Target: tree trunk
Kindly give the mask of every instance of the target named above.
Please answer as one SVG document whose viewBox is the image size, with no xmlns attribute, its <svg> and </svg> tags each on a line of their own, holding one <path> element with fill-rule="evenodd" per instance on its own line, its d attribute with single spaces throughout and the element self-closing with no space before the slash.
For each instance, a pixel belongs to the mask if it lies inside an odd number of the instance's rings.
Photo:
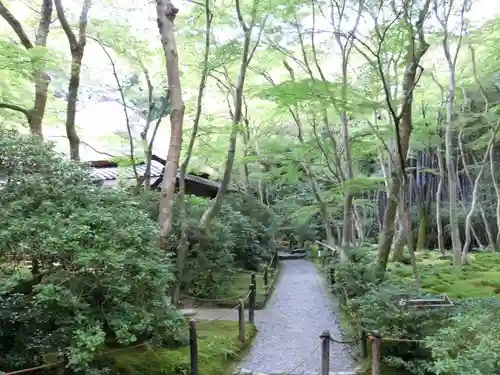
<svg viewBox="0 0 500 375">
<path fill-rule="evenodd" d="M 200 227 L 206 230 L 212 221 L 221 209 L 224 197 L 228 189 L 233 168 L 236 150 L 237 139 L 243 111 L 243 94 L 246 77 L 246 72 L 258 44 L 263 27 L 261 24 L 260 35 L 252 50 L 250 47 L 253 29 L 255 25 L 257 9 L 257 2 L 253 3 L 251 20 L 249 25 L 246 24 L 242 15 L 239 0 L 236 0 L 236 10 L 241 28 L 244 34 L 243 48 L 240 67 L 237 81 L 234 93 L 234 112 L 232 118 L 232 127 L 229 140 L 229 144 L 222 181 L 216 196 L 211 205 L 204 213 L 200 221 Z"/>
<path fill-rule="evenodd" d="M 443 29 L 442 47 L 447 62 L 449 73 L 449 91 L 447 101 L 447 106 L 445 136 L 445 154 L 446 168 L 448 173 L 449 205 L 450 231 L 454 256 L 454 264 L 459 267 L 461 263 L 461 245 L 460 232 L 458 220 L 458 211 L 457 190 L 458 182 L 457 171 L 453 141 L 456 135 L 455 126 L 455 122 L 453 118 L 454 105 L 456 94 L 456 74 L 455 70 L 456 66 L 456 57 L 461 45 L 461 36 L 459 37 L 455 55 L 452 57 L 450 50 L 448 23 L 450 13 L 447 9 L 445 3 L 443 3 L 444 17 L 440 16 L 437 0 L 434 0 L 434 10 L 437 18 Z M 462 26 L 460 33 L 463 31 L 463 11 L 462 14 Z"/>
<path fill-rule="evenodd" d="M 412 41 L 411 46 L 402 80 L 402 105 L 400 114 L 396 116 L 389 95 L 389 87 L 384 87 L 386 94 L 386 99 L 392 114 L 396 131 L 398 155 L 399 156 L 396 168 L 392 175 L 387 207 L 384 214 L 383 225 L 383 229 L 380 236 L 377 254 L 377 263 L 375 269 L 376 279 L 381 280 L 384 278 L 390 253 L 391 245 L 394 234 L 394 224 L 402 184 L 405 179 L 405 164 L 410 143 L 410 138 L 412 130 L 412 116 L 413 94 L 414 85 L 418 81 L 417 72 L 419 68 L 420 61 L 429 48 L 429 44 L 425 40 L 423 25 L 429 10 L 430 0 L 427 0 L 419 12 L 419 17 L 416 23 L 415 32 L 412 24 Z"/>
<path fill-rule="evenodd" d="M 212 14 L 210 10 L 210 0 L 205 0 L 205 45 L 203 67 L 198 89 L 197 103 L 196 108 L 191 135 L 187 149 L 185 158 L 181 165 L 179 173 L 179 184 L 178 205 L 181 223 L 181 236 L 179 244 L 177 248 L 176 261 L 176 281 L 173 287 L 172 302 L 175 306 L 178 302 L 180 297 L 180 288 L 184 278 L 185 264 L 188 255 L 189 247 L 189 231 L 188 216 L 185 199 L 185 177 L 195 143 L 198 133 L 199 124 L 203 107 L 203 98 L 208 75 L 211 31 Z"/>
<path fill-rule="evenodd" d="M 399 203 L 397 210 L 397 218 L 398 230 L 394 240 L 393 241 L 393 248 L 391 261 L 396 262 L 402 262 L 404 259 L 404 251 L 407 240 L 407 237 L 405 231 L 404 214 L 403 205 Z M 400 199 L 403 199 L 402 195 Z"/>
<path fill-rule="evenodd" d="M 494 153 L 494 149 L 493 146 L 490 150 L 490 172 L 496 197 L 496 228 L 497 230 L 496 235 L 495 250 L 498 251 L 500 250 L 500 187 L 496 178 L 495 162 Z"/>
<path fill-rule="evenodd" d="M 45 112 L 48 95 L 48 89 L 50 82 L 50 77 L 44 70 L 35 72 L 35 97 L 33 109 L 31 116 L 30 129 L 31 133 L 43 137 L 42 124 Z M 35 45 L 38 46 L 46 47 L 49 33 L 53 8 L 53 4 L 52 0 L 43 0 L 41 11 L 41 16 L 35 40 Z"/>
<path fill-rule="evenodd" d="M 80 140 L 76 131 L 75 122 L 76 112 L 78 97 L 78 91 L 80 83 L 80 70 L 86 44 L 88 18 L 88 14 L 91 4 L 91 0 L 85 0 L 82 6 L 78 27 L 79 25 L 78 40 L 72 29 L 65 15 L 64 9 L 62 5 L 62 0 L 54 0 L 55 5 L 58 18 L 69 42 L 72 59 L 70 77 L 68 89 L 68 97 L 66 119 L 66 132 L 70 147 L 70 158 L 76 161 L 80 160 L 79 148 L 80 144 Z"/>
<path fill-rule="evenodd" d="M 50 82 L 50 77 L 45 71 L 41 70 L 34 73 L 35 91 L 35 96 L 33 108 L 20 111 L 14 108 L 25 115 L 27 119 L 31 134 L 38 136 L 43 138 L 43 128 L 42 123 L 45 112 L 48 95 L 48 89 Z M 53 4 L 52 0 L 43 0 L 40 13 L 40 18 L 35 40 L 35 46 L 42 47 L 46 47 L 49 33 L 53 8 Z M 24 47 L 28 49 L 34 48 L 18 20 L 14 17 L 0 0 L 0 15 L 7 21 L 19 38 Z"/>
<path fill-rule="evenodd" d="M 71 74 L 68 89 L 68 96 L 66 116 L 66 132 L 70 147 L 70 156 L 71 160 L 79 161 L 80 157 L 79 148 L 80 144 L 80 140 L 76 130 L 75 121 L 78 96 L 78 91 L 80 83 L 80 71 L 83 54 L 75 51 L 72 54 Z"/>
<path fill-rule="evenodd" d="M 417 245 L 416 247 L 417 251 L 425 250 L 426 246 L 427 237 L 428 217 L 425 207 L 419 207 L 419 225 L 418 230 Z"/>
<path fill-rule="evenodd" d="M 461 158 L 463 165 L 463 169 L 470 186 L 473 186 L 473 190 L 475 189 L 476 183 L 473 179 L 468 166 L 465 154 L 463 136 L 463 131 L 460 131 L 458 136 L 459 148 Z M 488 243 L 493 249 L 495 246 L 495 239 L 483 206 L 480 200 L 476 200 L 477 208 L 479 208 L 480 213 L 487 236 Z M 473 155 L 473 163 L 477 165 L 477 161 Z"/>
<path fill-rule="evenodd" d="M 182 131 L 185 106 L 182 97 L 182 91 L 180 79 L 179 64 L 174 28 L 174 20 L 179 10 L 174 6 L 170 0 L 156 0 L 157 19 L 158 27 L 165 58 L 168 83 L 168 89 L 170 101 L 172 105 L 172 109 L 170 115 L 170 123 L 171 127 L 170 132 L 169 146 L 164 170 L 159 207 L 159 215 L 158 220 L 160 227 L 159 245 L 163 248 L 167 246 L 168 237 L 171 231 L 172 225 L 173 203 L 182 142 Z"/>
<path fill-rule="evenodd" d="M 445 176 L 444 158 L 443 156 L 441 142 L 441 138 L 440 136 L 437 152 L 439 171 L 439 177 L 440 175 L 438 186 L 436 193 L 436 217 L 438 246 L 440 254 L 443 255 L 445 254 L 444 241 L 444 233 L 441 214 L 441 198 Z"/>
<path fill-rule="evenodd" d="M 467 263 L 468 256 L 468 252 L 471 242 L 471 234 L 472 218 L 474 214 L 476 208 L 477 202 L 477 198 L 479 187 L 479 183 L 486 167 L 487 162 L 490 155 L 490 149 L 492 148 L 496 138 L 496 134 L 498 130 L 500 124 L 500 120 L 498 120 L 496 126 L 492 130 L 492 134 L 485 153 L 484 154 L 479 171 L 474 182 L 473 188 L 472 197 L 471 207 L 466 217 L 465 232 L 466 237 L 464 245 L 461 256 L 461 264 L 463 265 Z"/>
</svg>

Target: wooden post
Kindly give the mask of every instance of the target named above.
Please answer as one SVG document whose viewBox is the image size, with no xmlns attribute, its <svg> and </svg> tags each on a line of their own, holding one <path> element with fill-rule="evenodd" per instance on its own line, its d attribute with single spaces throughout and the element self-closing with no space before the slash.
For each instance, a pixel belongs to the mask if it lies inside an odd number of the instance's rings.
<svg viewBox="0 0 500 375">
<path fill-rule="evenodd" d="M 191 375 L 199 375 L 198 368 L 198 350 L 197 339 L 196 322 L 193 318 L 189 322 L 189 333 L 190 353 Z"/>
<path fill-rule="evenodd" d="M 253 324 L 255 323 L 255 318 L 256 298 L 256 289 L 255 284 L 250 284 L 249 306 L 249 310 L 248 314 L 249 318 L 249 322 Z"/>
<path fill-rule="evenodd" d="M 266 266 L 265 270 L 264 271 L 264 280 L 265 292 L 267 293 L 269 284 L 268 281 L 269 281 L 268 278 L 268 268 L 270 268 Z"/>
<path fill-rule="evenodd" d="M 380 375 L 380 351 L 381 337 L 379 333 L 378 332 L 374 332 L 371 337 L 372 341 L 372 374 L 370 375 Z"/>
<path fill-rule="evenodd" d="M 239 300 L 239 305 L 238 309 L 239 315 L 239 341 L 243 344 L 245 341 L 245 326 L 244 307 L 244 302 L 243 300 Z"/>
<path fill-rule="evenodd" d="M 325 330 L 320 336 L 322 340 L 321 347 L 322 347 L 321 358 L 321 375 L 329 375 L 329 366 L 330 344 L 330 338 L 331 338 L 329 330 Z"/>
<path fill-rule="evenodd" d="M 363 328 L 360 328 L 360 353 L 362 358 L 366 358 L 369 356 L 368 355 L 367 335 Z"/>
<path fill-rule="evenodd" d="M 335 271 L 333 267 L 331 267 L 330 270 L 330 283 L 332 286 L 335 285 Z"/>
<path fill-rule="evenodd" d="M 251 276 L 250 284 L 252 284 L 256 285 L 256 277 L 255 273 L 252 273 Z"/>
</svg>

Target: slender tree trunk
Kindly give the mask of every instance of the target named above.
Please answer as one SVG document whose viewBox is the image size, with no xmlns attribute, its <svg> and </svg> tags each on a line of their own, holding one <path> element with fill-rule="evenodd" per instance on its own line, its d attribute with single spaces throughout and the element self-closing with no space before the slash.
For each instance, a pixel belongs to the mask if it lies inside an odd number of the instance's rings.
<svg viewBox="0 0 500 375">
<path fill-rule="evenodd" d="M 252 7 L 252 12 L 250 24 L 247 24 L 244 20 L 241 9 L 239 0 L 236 0 L 236 10 L 241 28 L 244 34 L 243 48 L 239 72 L 234 94 L 234 112 L 232 118 L 232 127 L 229 139 L 229 144 L 223 176 L 221 184 L 216 196 L 211 205 L 204 213 L 200 221 L 200 227 L 206 230 L 221 209 L 224 197 L 228 189 L 233 168 L 236 150 L 236 144 L 243 112 L 243 94 L 246 77 L 246 73 L 254 53 L 260 41 L 260 37 L 264 26 L 265 20 L 264 20 L 259 32 L 259 36 L 253 48 L 251 48 L 252 31 L 254 30 L 257 14 L 257 1 L 255 1 Z"/>
<path fill-rule="evenodd" d="M 154 87 L 152 83 L 150 75 L 148 70 L 141 59 L 138 55 L 138 61 L 142 71 L 145 77 L 147 85 L 148 101 L 148 110 L 146 118 L 146 122 L 144 127 L 140 134 L 140 137 L 146 164 L 145 172 L 143 177 L 144 189 L 146 191 L 150 189 L 151 181 L 151 166 L 152 148 L 147 147 L 149 143 L 147 138 L 152 120 L 152 112 L 154 105 L 153 99 Z M 164 116 L 162 112 L 160 119 Z M 140 188 L 140 184 L 138 184 L 137 188 Z M 156 132 L 155 130 L 154 136 Z"/>
<path fill-rule="evenodd" d="M 59 20 L 69 42 L 72 59 L 70 77 L 68 89 L 68 96 L 66 116 L 66 132 L 70 147 L 70 159 L 77 161 L 81 160 L 79 150 L 80 142 L 75 125 L 76 112 L 78 97 L 78 91 L 80 83 L 80 75 L 81 65 L 87 40 L 87 33 L 88 15 L 91 5 L 91 0 L 85 0 L 82 6 L 78 25 L 79 27 L 78 38 L 74 33 L 65 15 L 64 9 L 62 4 L 62 0 L 54 0 L 54 2 Z"/>
<path fill-rule="evenodd" d="M 168 83 L 169 96 L 172 107 L 170 115 L 170 123 L 171 127 L 168 151 L 163 176 L 159 209 L 159 215 L 158 220 L 160 227 L 159 245 L 163 248 L 167 247 L 168 237 L 172 229 L 173 202 L 182 143 L 182 131 L 185 107 L 182 97 L 178 56 L 174 28 L 174 21 L 179 10 L 174 6 L 170 0 L 156 0 L 157 19 L 158 27 L 165 58 Z"/>
<path fill-rule="evenodd" d="M 79 52 L 76 51 L 72 52 L 73 57 L 72 58 L 70 78 L 68 89 L 68 95 L 66 115 L 66 132 L 70 147 L 70 159 L 77 161 L 81 160 L 79 151 L 80 141 L 79 137 L 77 133 L 75 124 L 78 96 L 78 91 L 80 83 L 80 75 L 81 63 L 83 56 L 83 51 Z"/>
<path fill-rule="evenodd" d="M 30 132 L 43 138 L 43 128 L 42 124 L 45 112 L 48 96 L 48 89 L 50 82 L 50 76 L 45 71 L 42 70 L 35 72 L 35 97 L 33 109 L 31 116 L 30 127 Z M 46 47 L 49 34 L 53 8 L 53 4 L 52 0 L 42 0 L 41 16 L 35 40 L 35 46 Z"/>
<path fill-rule="evenodd" d="M 445 155 L 446 167 L 448 174 L 448 186 L 449 192 L 448 197 L 449 205 L 450 231 L 454 256 L 454 264 L 459 267 L 461 263 L 461 242 L 458 218 L 458 208 L 457 189 L 458 181 L 454 147 L 453 142 L 456 136 L 454 116 L 453 113 L 456 94 L 456 62 L 462 39 L 461 36 L 463 30 L 464 20 L 465 0 L 462 9 L 462 21 L 458 43 L 453 57 L 451 54 L 449 36 L 448 23 L 452 4 L 442 3 L 440 6 L 436 0 L 434 0 L 434 10 L 437 18 L 443 29 L 442 47 L 447 62 L 449 73 L 449 91 L 447 101 L 447 106 L 445 136 Z M 439 16 L 439 6 L 443 7 L 444 16 Z"/>
<path fill-rule="evenodd" d="M 475 182 L 472 178 L 467 162 L 465 154 L 463 138 L 463 131 L 460 131 L 458 138 L 460 154 L 463 165 L 463 168 L 465 172 L 466 177 L 470 185 L 473 186 L 473 191 L 476 187 Z M 476 203 L 481 215 L 483 221 L 483 225 L 485 229 L 487 235 L 488 243 L 493 249 L 495 245 L 495 239 L 487 218 L 484 208 L 481 202 L 477 199 Z M 478 164 L 477 163 L 474 157 L 474 164 Z"/>
<path fill-rule="evenodd" d="M 445 254 L 444 241 L 444 234 L 442 220 L 441 211 L 442 201 L 441 199 L 445 175 L 444 166 L 444 159 L 442 151 L 441 140 L 439 140 L 439 144 L 438 146 L 437 153 L 439 168 L 439 176 L 440 176 L 437 190 L 436 195 L 436 217 L 437 227 L 438 245 L 440 253 L 443 255 Z"/>
<path fill-rule="evenodd" d="M 416 246 L 417 251 L 425 250 L 426 246 L 427 237 L 428 217 L 425 207 L 419 207 L 419 224 L 418 231 L 417 244 L 417 248 Z"/>
<path fill-rule="evenodd" d="M 185 199 L 185 177 L 192 153 L 196 139 L 198 134 L 199 124 L 203 107 L 203 100 L 209 69 L 209 60 L 211 33 L 212 14 L 210 10 L 210 0 L 205 0 L 205 44 L 203 65 L 198 90 L 197 102 L 191 135 L 184 160 L 181 165 L 179 173 L 179 184 L 178 205 L 181 223 L 181 235 L 180 242 L 177 248 L 176 267 L 176 281 L 173 288 L 172 299 L 173 304 L 177 304 L 180 297 L 180 288 L 184 278 L 185 264 L 188 255 L 189 247 L 189 233 L 188 214 Z"/>
<path fill-rule="evenodd" d="M 472 197 L 471 207 L 466 217 L 465 232 L 466 237 L 463 249 L 461 256 L 461 264 L 463 265 L 467 263 L 468 256 L 468 252 L 471 242 L 471 236 L 472 218 L 474 214 L 476 208 L 477 202 L 477 198 L 479 187 L 479 183 L 481 179 L 487 164 L 490 153 L 490 149 L 492 148 L 496 138 L 496 134 L 498 130 L 500 124 L 500 120 L 498 120 L 496 125 L 492 131 L 492 134 L 485 153 L 478 173 L 474 182 L 473 188 Z"/>
<path fill-rule="evenodd" d="M 496 197 L 496 235 L 495 250 L 498 251 L 500 250 L 500 187 L 498 182 L 496 178 L 496 168 L 494 154 L 494 150 L 493 146 L 490 150 L 490 172 Z"/>
<path fill-rule="evenodd" d="M 35 92 L 34 104 L 32 109 L 24 109 L 19 107 L 5 106 L 2 108 L 8 108 L 23 113 L 27 119 L 31 134 L 36 135 L 43 138 L 43 128 L 42 123 L 45 112 L 48 95 L 48 89 L 50 82 L 50 76 L 43 70 L 39 70 L 34 73 Z M 46 47 L 49 33 L 53 8 L 53 0 L 43 0 L 40 13 L 40 18 L 35 39 L 35 46 L 40 47 Z M 0 16 L 4 18 L 18 36 L 24 47 L 29 50 L 33 48 L 32 43 L 19 22 L 10 12 L 0 0 Z"/>
<path fill-rule="evenodd" d="M 394 116 L 395 112 L 387 94 L 388 105 L 390 105 L 396 131 L 399 160 L 396 167 L 396 171 L 392 175 L 387 207 L 384 214 L 383 225 L 383 229 L 380 236 L 377 254 L 377 261 L 375 272 L 377 279 L 380 280 L 384 279 L 394 234 L 394 223 L 396 215 L 402 183 L 406 179 L 405 175 L 405 165 L 410 143 L 410 138 L 412 130 L 412 118 L 413 92 L 414 86 L 418 79 L 417 73 L 419 68 L 420 61 L 429 48 L 429 44 L 425 40 L 423 25 L 429 9 L 430 0 L 427 0 L 419 12 L 419 18 L 416 24 L 416 32 L 418 36 L 414 34 L 412 36 L 414 44 L 411 49 L 402 80 L 402 104 L 400 116 Z M 385 93 L 389 91 L 389 87 L 385 87 Z"/>
</svg>

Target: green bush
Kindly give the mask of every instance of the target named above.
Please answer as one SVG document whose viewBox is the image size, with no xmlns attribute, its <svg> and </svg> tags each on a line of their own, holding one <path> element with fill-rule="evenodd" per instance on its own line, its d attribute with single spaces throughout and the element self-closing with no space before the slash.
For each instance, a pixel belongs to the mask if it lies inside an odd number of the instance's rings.
<svg viewBox="0 0 500 375">
<path fill-rule="evenodd" d="M 34 138 L 20 135 L 14 131 L 0 130 L 0 172 L 7 177 L 0 199 L 0 256 L 2 260 L 2 279 L 0 283 L 0 367 L 5 368 L 16 368 L 39 363 L 45 354 L 64 353 L 73 369 L 89 371 L 91 362 L 109 345 L 125 345 L 146 339 L 170 340 L 178 335 L 183 319 L 165 299 L 165 292 L 173 277 L 171 262 L 165 254 L 156 247 L 157 226 L 142 211 L 140 202 L 125 191 L 101 187 L 94 183 L 85 169 L 58 156 L 51 147 Z M 27 267 L 25 260 L 31 260 L 32 268 Z"/>
<path fill-rule="evenodd" d="M 442 328 L 426 338 L 426 345 L 431 349 L 433 362 L 429 369 L 433 372 L 440 375 L 467 375 L 471 374 L 484 375 L 496 374 L 500 373 L 500 328 L 500 299 L 494 298 L 478 298 L 465 301 L 462 306 L 463 312 L 449 319 Z"/>
<path fill-rule="evenodd" d="M 252 198 L 241 195 L 230 194 L 225 198 L 220 214 L 213 221 L 208 231 L 200 231 L 199 224 L 201 217 L 212 201 L 188 194 L 185 199 L 189 232 L 189 249 L 181 288 L 184 293 L 200 297 L 210 297 L 223 294 L 232 286 L 235 274 L 239 268 L 256 270 L 262 261 L 270 259 L 273 227 L 273 218 L 271 213 Z M 142 209 L 152 218 L 156 219 L 158 207 L 158 193 L 145 192 L 139 195 Z M 180 241 L 181 227 L 179 216 L 175 214 L 167 252 L 174 258 Z"/>
<path fill-rule="evenodd" d="M 439 260 L 433 253 L 427 252 L 418 255 L 422 289 L 418 291 L 414 285 L 411 267 L 397 263 L 389 264 L 386 281 L 378 285 L 372 281 L 374 250 L 369 247 L 361 247 L 353 250 L 353 259 L 348 262 L 336 261 L 329 266 L 334 268 L 337 285 L 332 288 L 342 297 L 347 296 L 347 302 L 343 306 L 352 326 L 357 329 L 361 327 L 367 332 L 379 332 L 383 338 L 415 340 L 420 342 L 382 341 L 381 352 L 384 361 L 394 367 L 404 368 L 411 373 L 421 375 L 435 374 L 440 375 L 459 375 L 472 374 L 485 375 L 500 373 L 500 356 L 492 349 L 499 346 L 500 334 L 500 297 L 477 298 L 476 296 L 495 295 L 499 258 L 496 253 L 484 253 L 472 255 L 472 264 L 457 271 L 448 260 Z M 409 306 L 399 306 L 397 302 L 401 295 L 409 295 L 413 298 L 426 298 L 433 297 L 444 292 L 454 297 L 455 306 L 436 309 L 421 309 Z M 459 299 L 468 295 L 473 298 Z"/>
<path fill-rule="evenodd" d="M 398 303 L 399 297 L 403 294 L 409 295 L 413 298 L 428 298 L 429 295 L 417 290 L 411 285 L 385 283 L 350 301 L 347 307 L 347 311 L 351 317 L 355 317 L 352 322 L 362 327 L 367 332 L 379 332 L 382 338 L 404 339 L 411 340 L 423 340 L 429 335 L 434 334 L 443 324 L 447 319 L 455 313 L 454 309 L 443 308 L 439 309 L 421 309 L 406 305 L 401 307 Z M 381 352 L 385 361 L 397 367 L 403 367 L 415 374 L 425 374 L 431 352 L 421 343 L 415 342 L 382 341 Z"/>
<path fill-rule="evenodd" d="M 334 269 L 335 283 L 332 287 L 335 293 L 340 296 L 341 300 L 345 302 L 350 299 L 358 296 L 362 296 L 374 287 L 374 280 L 372 268 L 373 261 L 372 250 L 369 246 L 354 248 L 351 253 L 351 259 L 354 261 L 340 261 L 335 257 L 327 268 L 328 273 L 332 267 Z"/>
</svg>

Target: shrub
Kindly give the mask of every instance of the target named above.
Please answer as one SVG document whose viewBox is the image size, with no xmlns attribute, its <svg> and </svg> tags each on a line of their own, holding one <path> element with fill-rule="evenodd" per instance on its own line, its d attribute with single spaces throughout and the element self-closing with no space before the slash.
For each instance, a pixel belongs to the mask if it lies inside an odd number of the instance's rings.
<svg viewBox="0 0 500 375">
<path fill-rule="evenodd" d="M 442 375 L 467 375 L 471 374 L 484 375 L 496 374 L 500 373 L 500 325 L 500 298 L 482 298 L 480 299 L 471 299 L 462 304 L 463 313 L 449 319 L 441 329 L 426 338 L 426 344 L 431 349 L 433 362 L 429 369 L 435 373 Z"/>
<path fill-rule="evenodd" d="M 351 261 L 339 261 L 335 257 L 328 267 L 326 271 L 330 272 L 330 268 L 334 268 L 335 282 L 333 288 L 335 293 L 340 296 L 343 302 L 358 296 L 362 296 L 374 286 L 374 280 L 372 268 L 373 259 L 370 246 L 354 248 L 351 253 Z"/>
<path fill-rule="evenodd" d="M 183 292 L 200 297 L 209 297 L 222 294 L 231 287 L 238 267 L 249 269 L 257 269 L 262 261 L 271 257 L 270 244 L 272 237 L 273 225 L 271 213 L 267 211 L 250 198 L 242 195 L 234 195 L 230 194 L 224 200 L 220 215 L 214 219 L 209 229 L 205 231 L 199 230 L 199 223 L 202 215 L 212 201 L 192 195 L 185 196 L 189 231 L 189 250 L 186 262 L 184 275 L 181 285 Z M 169 241 L 168 253 L 175 256 L 180 239 L 181 227 L 177 214 L 173 220 L 173 226 Z M 141 207 L 152 217 L 156 217 L 158 200 L 152 193 L 141 193 Z"/>
<path fill-rule="evenodd" d="M 381 351 L 383 360 L 394 367 L 403 367 L 411 373 L 420 375 L 437 374 L 442 375 L 489 374 L 500 373 L 500 356 L 492 348 L 498 347 L 500 338 L 500 322 L 498 318 L 500 310 L 500 301 L 498 297 L 478 298 L 474 296 L 494 295 L 497 281 L 498 255 L 494 253 L 482 253 L 472 255 L 473 263 L 457 272 L 448 260 L 439 260 L 432 253 L 428 252 L 418 255 L 423 288 L 419 291 L 415 287 L 410 266 L 392 262 L 388 267 L 387 281 L 377 286 L 371 278 L 373 253 L 369 247 L 354 249 L 353 253 L 354 259 L 348 262 L 337 262 L 332 264 L 338 285 L 333 288 L 338 293 L 347 293 L 349 300 L 343 306 L 351 320 L 350 324 L 357 328 L 361 326 L 368 332 L 378 331 L 383 338 L 419 340 L 424 342 L 394 342 L 382 340 Z M 432 309 L 420 309 L 409 306 L 399 306 L 397 300 L 403 294 L 410 295 L 414 298 L 428 298 L 444 292 L 454 297 L 455 307 Z M 457 297 L 468 295 L 474 297 L 461 300 Z"/>
<path fill-rule="evenodd" d="M 3 276 L 0 287 L 0 326 L 1 366 L 11 368 L 39 362 L 46 353 L 65 353 L 72 368 L 89 371 L 89 364 L 109 345 L 125 345 L 148 338 L 165 339 L 177 336 L 183 320 L 165 299 L 165 291 L 173 277 L 170 259 L 155 246 L 157 232 L 156 225 L 142 212 L 140 204 L 127 191 L 103 188 L 94 183 L 85 169 L 58 156 L 51 147 L 34 138 L 22 136 L 12 131 L 0 130 L 0 170 L 8 178 L 0 197 L 0 253 L 3 263 Z M 23 264 L 24 260 L 32 260 L 31 271 Z"/>
</svg>

